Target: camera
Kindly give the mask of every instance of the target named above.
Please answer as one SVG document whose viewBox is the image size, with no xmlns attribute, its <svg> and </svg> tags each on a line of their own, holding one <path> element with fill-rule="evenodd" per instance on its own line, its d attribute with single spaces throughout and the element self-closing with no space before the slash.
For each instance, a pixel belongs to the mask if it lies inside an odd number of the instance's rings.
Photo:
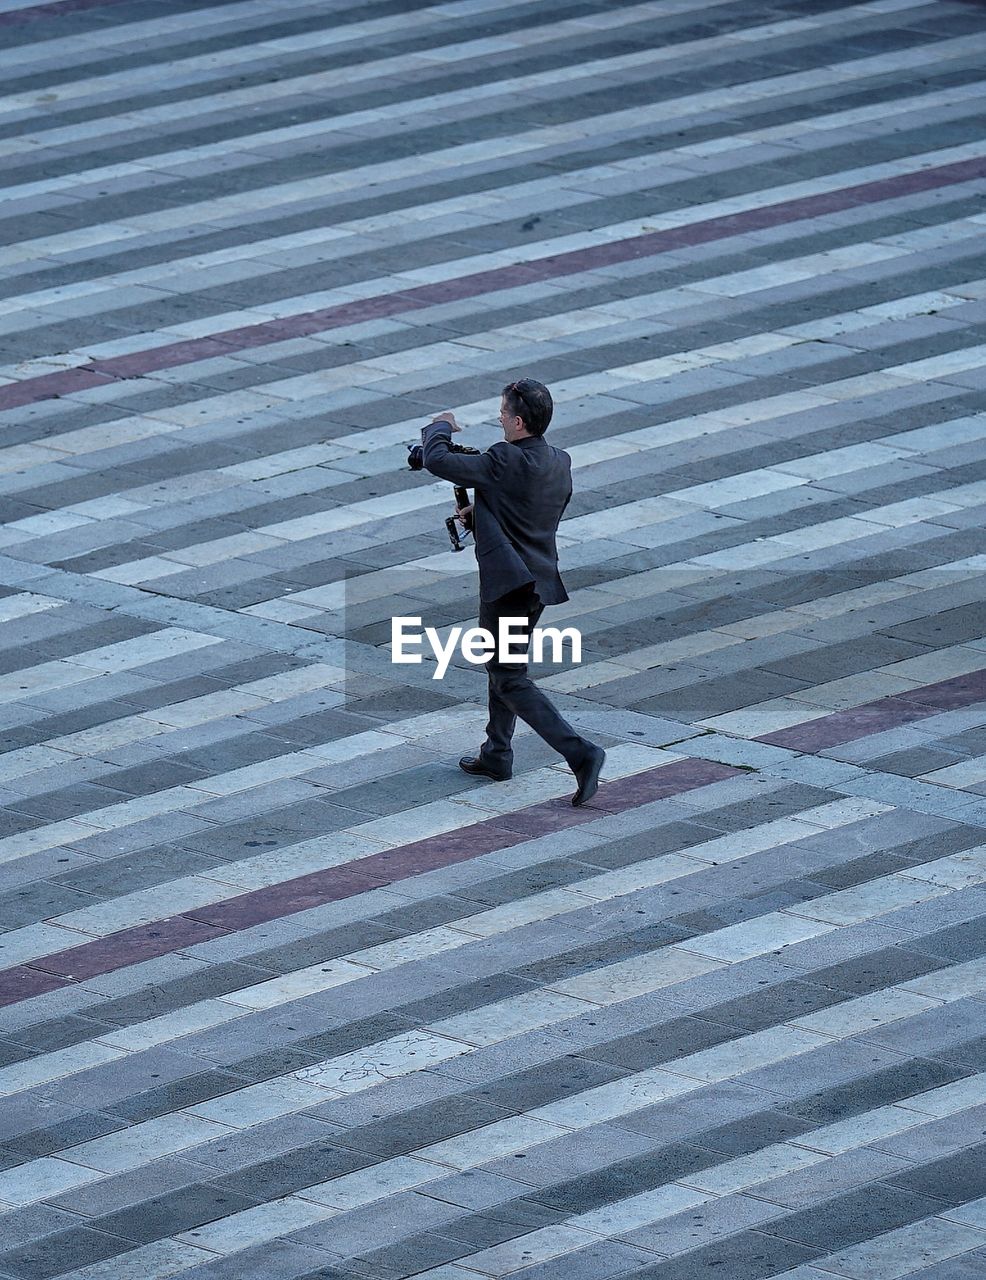
<svg viewBox="0 0 986 1280">
<path fill-rule="evenodd" d="M 460 551 L 465 549 L 460 539 L 458 530 L 456 517 L 447 517 L 445 523 L 453 551 Z M 469 504 L 468 490 L 462 486 L 453 486 L 457 509 L 461 510 Z M 473 532 L 473 526 L 472 513 L 468 513 L 463 520 L 463 527 L 466 532 Z"/>
<path fill-rule="evenodd" d="M 419 444 L 408 445 L 408 466 L 413 471 L 419 471 L 423 469 L 423 446 Z M 453 453 L 479 455 L 480 449 L 455 443 L 449 441 L 448 450 Z"/>
<path fill-rule="evenodd" d="M 446 517 L 445 524 L 452 550 L 457 552 L 465 549 L 459 535 L 456 517 Z M 408 466 L 413 471 L 423 470 L 423 448 L 421 444 L 408 445 Z M 456 485 L 454 491 L 457 510 L 467 506 L 470 501 L 466 487 Z M 480 449 L 449 442 L 449 450 L 453 453 L 479 455 Z M 464 531 L 473 532 L 473 524 L 471 515 L 467 515 L 463 523 Z"/>
</svg>

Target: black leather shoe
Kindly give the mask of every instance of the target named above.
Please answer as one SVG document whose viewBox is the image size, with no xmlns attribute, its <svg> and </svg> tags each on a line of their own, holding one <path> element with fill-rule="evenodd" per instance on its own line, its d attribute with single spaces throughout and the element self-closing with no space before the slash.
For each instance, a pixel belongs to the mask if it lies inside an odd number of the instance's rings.
<svg viewBox="0 0 986 1280">
<path fill-rule="evenodd" d="M 510 779 L 512 775 L 510 772 L 503 772 L 495 770 L 488 765 L 479 757 L 464 757 L 458 761 L 460 769 L 471 775 L 482 776 L 495 781 L 505 781 Z"/>
<path fill-rule="evenodd" d="M 579 807 L 587 803 L 595 794 L 598 788 L 599 778 L 606 756 L 605 751 L 601 748 L 593 746 L 585 760 L 574 772 L 578 787 L 576 794 L 572 797 L 572 806 Z"/>
</svg>

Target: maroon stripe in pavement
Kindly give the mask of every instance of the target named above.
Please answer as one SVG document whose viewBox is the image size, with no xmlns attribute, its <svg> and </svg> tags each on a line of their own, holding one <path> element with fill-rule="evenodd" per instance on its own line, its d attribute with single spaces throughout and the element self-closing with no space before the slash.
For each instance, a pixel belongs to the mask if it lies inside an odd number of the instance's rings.
<svg viewBox="0 0 986 1280">
<path fill-rule="evenodd" d="M 574 810 L 568 798 L 541 803 L 454 831 L 383 851 L 342 865 L 298 877 L 179 915 L 115 933 L 0 973 L 0 1008 L 44 993 L 70 981 L 79 981 L 182 949 L 224 934 L 299 912 L 526 841 L 532 836 L 688 791 L 739 774 L 740 770 L 714 762 L 687 759 L 602 785 L 592 805 Z"/>
<path fill-rule="evenodd" d="M 593 805 L 612 812 L 649 803 L 735 775 L 739 770 L 716 762 L 697 759 L 686 759 L 670 765 L 632 775 L 601 788 Z M 567 797 L 499 816 L 496 820 L 498 826 L 523 833 L 526 838 L 547 834 L 561 827 L 576 825 L 595 815 L 588 809 L 573 809 Z"/>
<path fill-rule="evenodd" d="M 0 27 L 17 25 L 47 17 L 57 17 L 94 8 L 106 7 L 128 2 L 125 0 L 52 0 L 48 3 L 44 3 L 0 14 Z"/>
<path fill-rule="evenodd" d="M 29 967 L 62 978 L 77 981 L 110 971 L 105 962 L 107 957 L 113 958 L 112 970 L 182 949 L 224 934 L 227 930 L 212 927 L 188 916 L 177 916 L 146 925 L 138 926 L 109 935 L 95 943 L 86 943 L 32 962 Z"/>
<path fill-rule="evenodd" d="M 483 296 L 527 284 L 623 263 L 762 229 L 979 178 L 986 176 L 986 157 L 979 157 L 740 212 L 512 265 L 247 326 L 198 339 L 191 339 L 89 363 L 74 369 L 23 380 L 0 387 L 0 411 L 95 386 L 108 378 L 133 378 L 164 368 L 173 368 L 217 356 L 442 303 Z"/>
<path fill-rule="evenodd" d="M 0 1004 L 12 1004 L 45 994 L 71 983 L 66 978 L 24 966 L 19 966 L 3 973 L 3 995 Z"/>
<path fill-rule="evenodd" d="M 986 700 L 986 668 L 899 694 L 759 736 L 756 741 L 802 751 L 816 751 L 851 741 L 953 709 Z"/>
<path fill-rule="evenodd" d="M 27 404 L 69 395 L 103 385 L 114 380 L 112 376 L 98 373 L 88 366 L 68 369 L 9 384 L 0 389 L 0 409 L 20 407 Z"/>
</svg>

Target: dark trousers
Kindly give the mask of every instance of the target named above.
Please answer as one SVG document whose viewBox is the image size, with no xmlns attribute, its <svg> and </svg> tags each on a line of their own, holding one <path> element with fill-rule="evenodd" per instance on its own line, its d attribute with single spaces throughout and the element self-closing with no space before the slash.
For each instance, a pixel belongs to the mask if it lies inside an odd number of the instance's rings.
<svg viewBox="0 0 986 1280">
<path fill-rule="evenodd" d="M 485 740 L 479 757 L 499 771 L 511 772 L 513 757 L 511 742 L 518 716 L 538 734 L 574 768 L 583 763 L 590 744 L 567 723 L 529 677 L 527 663 L 501 663 L 497 652 L 487 662 L 489 714 Z M 544 608 L 532 584 L 490 602 L 480 602 L 479 625 L 498 637 L 500 617 L 527 618 L 526 637 L 536 624 Z M 513 648 L 515 652 L 525 653 L 527 640 Z"/>
</svg>

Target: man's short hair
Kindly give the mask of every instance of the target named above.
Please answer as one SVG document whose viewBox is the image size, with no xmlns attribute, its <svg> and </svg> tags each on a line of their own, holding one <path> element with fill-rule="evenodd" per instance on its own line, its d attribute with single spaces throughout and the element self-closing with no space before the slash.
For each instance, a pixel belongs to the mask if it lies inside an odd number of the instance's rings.
<svg viewBox="0 0 986 1280">
<path fill-rule="evenodd" d="M 518 416 L 522 419 L 529 434 L 533 436 L 543 436 L 547 429 L 553 413 L 553 401 L 548 388 L 543 384 L 532 379 L 524 378 L 506 385 L 502 392 L 507 411 L 512 416 Z"/>
</svg>

